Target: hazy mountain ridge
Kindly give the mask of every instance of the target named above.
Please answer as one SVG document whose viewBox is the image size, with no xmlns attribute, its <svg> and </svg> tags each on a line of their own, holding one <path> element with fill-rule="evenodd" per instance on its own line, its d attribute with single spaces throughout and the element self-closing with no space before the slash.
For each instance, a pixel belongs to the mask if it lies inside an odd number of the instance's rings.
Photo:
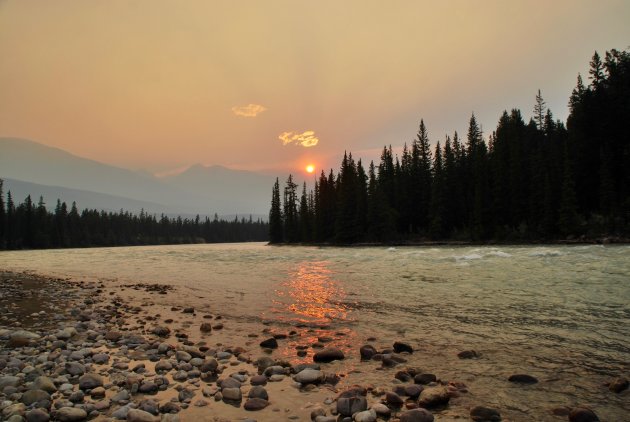
<svg viewBox="0 0 630 422">
<path fill-rule="evenodd" d="M 25 189 L 34 189 L 42 195 L 49 206 L 58 198 L 67 202 L 77 201 L 78 207 L 111 210 L 129 207 L 132 211 L 143 207 L 148 212 L 173 214 L 230 215 L 267 215 L 268 197 L 273 181 L 270 176 L 239 170 L 232 170 L 225 167 L 196 165 L 177 175 L 159 178 L 143 173 L 113 166 L 77 156 L 60 149 L 40 144 L 30 140 L 15 138 L 0 138 L 0 178 L 10 179 L 17 192 L 26 193 Z M 28 192 L 37 200 L 37 192 Z"/>
</svg>

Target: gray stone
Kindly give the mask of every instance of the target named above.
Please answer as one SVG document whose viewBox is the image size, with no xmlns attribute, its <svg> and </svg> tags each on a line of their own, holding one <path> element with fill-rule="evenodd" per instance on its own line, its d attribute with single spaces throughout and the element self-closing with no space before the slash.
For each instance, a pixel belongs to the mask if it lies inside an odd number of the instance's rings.
<svg viewBox="0 0 630 422">
<path fill-rule="evenodd" d="M 434 417 L 432 413 L 425 409 L 413 409 L 400 413 L 400 422 L 434 422 Z"/>
<path fill-rule="evenodd" d="M 416 384 L 425 385 L 436 381 L 437 379 L 436 375 L 428 373 L 422 373 L 414 376 L 414 383 Z"/>
<path fill-rule="evenodd" d="M 26 406 L 30 406 L 31 404 L 46 401 L 50 401 L 51 397 L 46 391 L 40 390 L 28 390 L 23 394 L 21 398 L 21 402 L 25 404 Z"/>
<path fill-rule="evenodd" d="M 324 378 L 324 375 L 322 371 L 307 368 L 303 370 L 294 376 L 294 380 L 302 384 L 318 384 L 322 382 Z"/>
<path fill-rule="evenodd" d="M 45 391 L 51 394 L 57 391 L 57 389 L 54 383 L 50 378 L 43 376 L 38 376 L 34 381 L 30 389 L 37 389 Z"/>
<path fill-rule="evenodd" d="M 177 361 L 181 361 L 188 362 L 192 359 L 192 357 L 188 352 L 181 350 L 180 350 L 176 352 L 176 357 Z"/>
<path fill-rule="evenodd" d="M 391 409 L 384 404 L 380 403 L 376 403 L 371 406 L 371 407 L 379 417 L 381 417 L 385 419 L 389 418 L 391 415 Z"/>
<path fill-rule="evenodd" d="M 85 366 L 77 362 L 69 362 L 65 364 L 65 369 L 68 374 L 75 376 L 82 375 L 85 373 Z"/>
<path fill-rule="evenodd" d="M 313 359 L 315 362 L 322 363 L 326 363 L 331 362 L 335 360 L 341 360 L 345 359 L 344 353 L 339 349 L 330 347 L 332 348 L 326 348 L 314 354 Z"/>
<path fill-rule="evenodd" d="M 81 421 L 87 418 L 87 413 L 84 409 L 73 407 L 62 407 L 56 411 L 55 415 L 56 419 L 62 422 L 72 422 Z"/>
<path fill-rule="evenodd" d="M 109 361 L 110 357 L 109 354 L 105 353 L 99 353 L 92 356 L 92 358 L 93 362 L 97 364 L 105 364 Z"/>
<path fill-rule="evenodd" d="M 132 422 L 158 422 L 160 419 L 148 412 L 138 409 L 130 409 L 127 414 L 127 421 Z"/>
<path fill-rule="evenodd" d="M 132 409 L 130 404 L 128 404 L 117 409 L 113 412 L 112 412 L 111 416 L 119 420 L 124 420 L 127 418 L 128 412 Z"/>
<path fill-rule="evenodd" d="M 367 401 L 365 397 L 361 396 L 357 396 L 353 397 L 340 397 L 337 401 L 337 411 L 340 415 L 345 416 L 351 416 L 355 413 L 367 410 Z"/>
<path fill-rule="evenodd" d="M 526 374 L 514 374 L 514 375 L 509 376 L 508 381 L 515 383 L 526 384 L 533 384 L 538 383 L 538 380 L 534 377 L 530 375 Z"/>
<path fill-rule="evenodd" d="M 267 392 L 265 388 L 261 386 L 255 386 L 250 389 L 248 396 L 250 398 L 258 398 L 266 400 L 270 400 Z"/>
<path fill-rule="evenodd" d="M 568 416 L 569 422 L 599 422 L 600 420 L 596 414 L 590 409 L 578 407 L 573 409 L 572 409 Z"/>
<path fill-rule="evenodd" d="M 13 404 L 6 406 L 3 410 L 2 408 L 2 413 L 3 419 L 7 419 L 14 415 L 17 415 L 21 416 L 25 415 L 26 410 L 26 406 L 22 403 L 15 403 L 17 404 Z"/>
<path fill-rule="evenodd" d="M 489 408 L 482 406 L 477 406 L 470 410 L 470 416 L 473 421 L 478 422 L 497 422 L 501 421 L 501 416 L 499 412 L 495 409 Z"/>
<path fill-rule="evenodd" d="M 82 390 L 90 390 L 94 388 L 103 386 L 103 379 L 100 375 L 92 373 L 87 374 L 83 375 L 79 378 L 79 388 Z"/>
<path fill-rule="evenodd" d="M 0 377 L 0 391 L 4 389 L 4 388 L 8 386 L 12 387 L 16 387 L 21 383 L 21 379 L 19 377 L 11 376 L 2 376 L 4 377 Z"/>
<path fill-rule="evenodd" d="M 221 391 L 224 400 L 235 401 L 241 401 L 242 399 L 242 393 L 240 389 L 241 388 L 223 388 Z"/>
<path fill-rule="evenodd" d="M 260 385 L 266 385 L 268 380 L 266 376 L 262 375 L 255 375 L 257 376 L 253 376 L 250 380 L 251 385 L 255 385 L 253 386 Z"/>
<path fill-rule="evenodd" d="M 166 360 L 161 360 L 155 364 L 155 371 L 159 373 L 162 372 L 166 372 L 170 371 L 173 367 L 173 366 L 170 361 Z"/>
<path fill-rule="evenodd" d="M 268 401 L 264 399 L 260 398 L 251 398 L 246 401 L 244 405 L 244 409 L 248 411 L 258 411 L 263 409 L 269 405 Z"/>
<path fill-rule="evenodd" d="M 38 408 L 30 411 L 26 413 L 25 418 L 27 422 L 47 422 L 51 419 L 49 415 L 44 409 Z"/>
<path fill-rule="evenodd" d="M 355 422 L 374 422 L 377 420 L 377 416 L 376 412 L 372 409 L 360 412 L 354 414 L 353 418 Z"/>
<path fill-rule="evenodd" d="M 448 404 L 450 397 L 448 390 L 445 387 L 439 386 L 437 387 L 428 387 L 423 390 L 420 394 L 418 403 L 422 407 L 429 408 L 433 408 L 441 406 Z"/>
<path fill-rule="evenodd" d="M 239 388 L 241 387 L 241 383 L 237 380 L 235 378 L 229 377 L 223 380 L 222 380 L 218 383 L 221 388 L 221 389 L 230 388 Z"/>
</svg>

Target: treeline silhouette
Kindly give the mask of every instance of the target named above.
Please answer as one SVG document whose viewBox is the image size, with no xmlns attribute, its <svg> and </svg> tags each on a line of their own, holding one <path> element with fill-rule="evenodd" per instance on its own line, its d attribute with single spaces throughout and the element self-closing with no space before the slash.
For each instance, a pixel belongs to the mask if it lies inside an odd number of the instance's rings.
<svg viewBox="0 0 630 422">
<path fill-rule="evenodd" d="M 48 211 L 42 197 L 36 205 L 29 195 L 22 203 L 15 205 L 10 190 L 6 196 L 6 203 L 3 194 L 3 183 L 0 178 L 0 249 L 23 249 L 142 245 L 263 241 L 268 239 L 268 224 L 262 221 L 235 217 L 232 221 L 220 220 L 216 214 L 212 220 L 207 217 L 201 219 L 198 215 L 193 219 L 152 215 L 142 211 L 137 215 L 126 211 L 110 212 L 86 209 L 80 212 L 74 202 L 69 211 L 65 202 L 58 200 L 53 212 Z"/>
<path fill-rule="evenodd" d="M 456 132 L 431 148 L 427 128 L 422 120 L 412 145 L 405 145 L 400 157 L 394 155 L 391 146 L 383 148 L 379 164 L 370 163 L 366 170 L 360 160 L 355 161 L 351 153 L 345 154 L 339 172 L 321 173 L 313 190 L 307 192 L 305 183 L 300 196 L 296 185 L 290 175 L 281 194 L 278 179 L 273 187 L 269 223 L 270 243 L 308 242 L 347 244 L 359 242 L 386 242 L 438 240 L 485 241 L 536 241 L 589 238 L 604 236 L 627 236 L 630 230 L 630 55 L 627 51 L 610 50 L 602 59 L 596 51 L 590 63 L 589 84 L 585 85 L 580 75 L 569 101 L 570 113 L 566 125 L 554 118 L 538 90 L 532 117 L 527 123 L 519 110 L 505 111 L 486 142 L 473 113 L 464 140 Z"/>
</svg>

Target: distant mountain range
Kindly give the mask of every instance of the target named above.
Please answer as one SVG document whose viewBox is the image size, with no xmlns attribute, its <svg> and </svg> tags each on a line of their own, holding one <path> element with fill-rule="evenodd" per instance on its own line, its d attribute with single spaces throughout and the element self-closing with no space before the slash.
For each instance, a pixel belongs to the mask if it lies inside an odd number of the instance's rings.
<svg viewBox="0 0 630 422">
<path fill-rule="evenodd" d="M 36 202 L 41 194 L 49 207 L 54 208 L 57 199 L 70 203 L 75 200 L 80 209 L 93 208 L 109 211 L 126 210 L 137 212 L 141 209 L 151 213 L 174 215 L 201 215 L 240 216 L 267 217 L 270 194 L 275 178 L 265 174 L 231 169 L 221 166 L 211 166 L 195 165 L 178 174 L 161 178 L 79 157 L 60 149 L 43 145 L 29 140 L 14 138 L 0 138 L 0 176 L 5 182 L 4 191 L 10 190 L 16 202 L 21 202 L 29 193 Z"/>
</svg>

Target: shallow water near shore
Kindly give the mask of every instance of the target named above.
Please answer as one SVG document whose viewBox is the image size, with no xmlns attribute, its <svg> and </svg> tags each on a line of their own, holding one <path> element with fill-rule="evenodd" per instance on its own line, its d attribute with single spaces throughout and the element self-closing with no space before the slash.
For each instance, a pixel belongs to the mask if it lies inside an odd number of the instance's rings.
<svg viewBox="0 0 630 422">
<path fill-rule="evenodd" d="M 220 314 L 240 325 L 239 333 L 257 330 L 262 322 L 280 330 L 298 329 L 315 337 L 327 336 L 353 356 L 369 336 L 382 346 L 390 346 L 395 339 L 407 342 L 416 349 L 412 363 L 444 380 L 464 381 L 470 389 L 465 402 L 497 407 L 508 420 L 564 420 L 550 413 L 556 407 L 586 405 L 594 408 L 602 420 L 624 420 L 630 412 L 630 394 L 610 392 L 604 384 L 617 376 L 628 376 L 630 369 L 630 246 L 615 246 L 385 247 L 353 248 L 273 247 L 258 243 L 0 252 L 2 269 L 109 282 L 115 286 L 130 283 L 159 283 L 177 286 L 176 293 L 153 298 L 164 305 L 185 305 Z M 394 376 L 359 365 L 355 359 L 334 365 L 337 370 L 348 375 L 346 382 L 378 382 Z M 294 362 L 309 361 L 313 353 L 301 358 L 296 357 L 293 341 L 283 341 L 276 354 Z M 528 373 L 541 381 L 533 386 L 513 385 L 506 380 L 513 373 Z M 460 360 L 457 352 L 472 349 L 481 354 L 478 359 Z"/>
</svg>

